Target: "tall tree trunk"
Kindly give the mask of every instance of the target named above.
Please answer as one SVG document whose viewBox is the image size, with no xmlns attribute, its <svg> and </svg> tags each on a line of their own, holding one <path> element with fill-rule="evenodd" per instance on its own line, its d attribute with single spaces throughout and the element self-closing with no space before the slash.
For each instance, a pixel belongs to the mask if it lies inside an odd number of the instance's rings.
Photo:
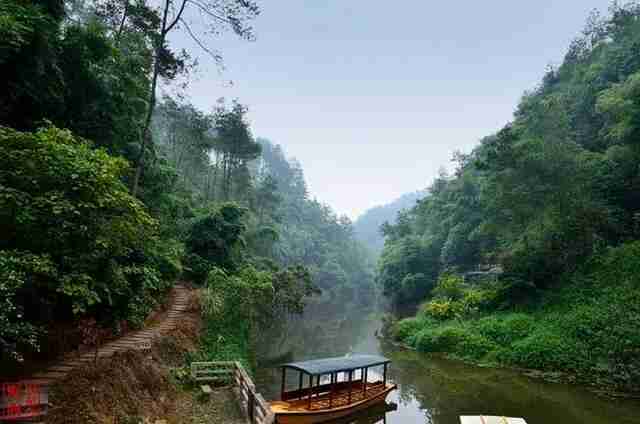
<svg viewBox="0 0 640 424">
<path fill-rule="evenodd" d="M 223 157 L 223 177 L 222 184 L 223 200 L 228 201 L 229 199 L 229 189 L 230 167 L 230 158 L 228 153 L 225 153 Z"/>
<path fill-rule="evenodd" d="M 156 93 L 157 83 L 160 71 L 160 64 L 159 60 L 161 50 L 163 47 L 166 39 L 166 35 L 172 30 L 180 19 L 186 4 L 186 0 L 183 0 L 182 4 L 172 23 L 167 26 L 168 13 L 173 0 L 165 0 L 161 30 L 158 38 L 154 47 L 154 61 L 152 83 L 149 98 L 148 108 L 141 137 L 140 150 L 136 162 L 136 168 L 131 190 L 134 197 L 137 196 L 141 176 L 144 163 L 144 157 L 148 140 L 152 142 L 151 138 L 150 125 L 156 102 Z"/>
<path fill-rule="evenodd" d="M 220 165 L 219 153 L 216 153 L 216 161 L 214 169 L 212 187 L 213 185 L 213 196 L 212 196 L 214 201 L 217 200 L 217 189 L 218 173 Z"/>
<path fill-rule="evenodd" d="M 148 141 L 151 139 L 150 126 L 153 113 L 156 101 L 156 88 L 160 70 L 159 59 L 160 50 L 164 42 L 165 35 L 163 31 L 155 51 L 152 83 L 150 92 L 147 112 L 142 133 L 142 138 L 140 144 L 140 150 L 136 162 L 136 168 L 131 190 L 134 197 L 137 196 L 141 176 L 144 163 L 144 157 Z M 168 11 L 169 2 L 167 0 L 164 15 L 163 29 L 166 22 L 166 18 Z"/>
<path fill-rule="evenodd" d="M 116 45 L 118 46 L 120 42 L 121 36 L 122 33 L 128 16 L 129 4 L 129 0 L 125 0 L 124 3 L 124 9 L 121 21 L 118 28 L 116 35 Z"/>
</svg>

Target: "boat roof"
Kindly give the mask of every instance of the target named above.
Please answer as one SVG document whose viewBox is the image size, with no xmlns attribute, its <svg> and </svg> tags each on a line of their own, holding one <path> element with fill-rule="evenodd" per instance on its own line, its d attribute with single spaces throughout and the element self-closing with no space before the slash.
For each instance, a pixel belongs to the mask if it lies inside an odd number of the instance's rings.
<svg viewBox="0 0 640 424">
<path fill-rule="evenodd" d="M 319 359 L 297 362 L 283 364 L 282 367 L 296 369 L 312 375 L 328 374 L 334 372 L 350 371 L 352 370 L 380 365 L 391 362 L 390 360 L 384 357 L 376 355 L 370 355 L 359 354 L 347 356 L 337 357 Z"/>
</svg>

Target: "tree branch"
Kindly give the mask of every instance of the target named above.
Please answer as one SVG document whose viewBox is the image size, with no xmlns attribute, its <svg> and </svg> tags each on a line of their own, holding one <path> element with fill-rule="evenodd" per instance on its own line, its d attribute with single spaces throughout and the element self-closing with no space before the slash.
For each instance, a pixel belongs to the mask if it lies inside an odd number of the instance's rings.
<svg viewBox="0 0 640 424">
<path fill-rule="evenodd" d="M 195 42 L 218 63 L 222 62 L 222 57 L 218 54 L 215 53 L 207 47 L 198 39 L 184 19 L 180 19 L 180 22 L 183 24 L 186 31 Z"/>
<path fill-rule="evenodd" d="M 181 16 L 184 12 L 187 1 L 188 0 L 183 0 L 182 4 L 179 10 L 172 23 L 168 25 L 168 26 L 165 31 L 167 34 L 176 25 L 179 20 L 181 20 Z"/>
<path fill-rule="evenodd" d="M 198 1 L 194 0 L 185 0 L 191 3 L 197 7 L 202 11 L 218 21 L 229 24 L 229 25 L 233 25 L 233 22 L 229 20 L 214 13 L 205 6 Z"/>
</svg>

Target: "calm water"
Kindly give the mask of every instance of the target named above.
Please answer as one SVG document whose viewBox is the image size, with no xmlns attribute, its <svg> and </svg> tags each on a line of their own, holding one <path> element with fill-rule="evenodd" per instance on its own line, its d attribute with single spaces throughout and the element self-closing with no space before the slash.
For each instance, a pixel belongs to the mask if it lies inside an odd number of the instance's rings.
<svg viewBox="0 0 640 424">
<path fill-rule="evenodd" d="M 474 367 L 459 362 L 430 357 L 423 354 L 382 345 L 374 335 L 379 323 L 375 318 L 354 323 L 343 323 L 330 330 L 301 324 L 294 330 L 289 330 L 278 343 L 279 357 L 272 361 L 263 360 L 256 378 L 257 387 L 267 399 L 278 399 L 280 386 L 280 374 L 276 364 L 285 361 L 310 359 L 318 357 L 343 355 L 347 352 L 381 354 L 392 359 L 389 376 L 399 387 L 387 399 L 390 404 L 340 423 L 365 424 L 381 423 L 390 424 L 459 424 L 459 415 L 500 415 L 526 418 L 527 424 L 640 424 L 640 401 L 617 401 L 597 396 L 584 388 L 540 381 L 509 371 Z M 270 357 L 274 357 L 275 350 L 271 349 Z"/>
</svg>

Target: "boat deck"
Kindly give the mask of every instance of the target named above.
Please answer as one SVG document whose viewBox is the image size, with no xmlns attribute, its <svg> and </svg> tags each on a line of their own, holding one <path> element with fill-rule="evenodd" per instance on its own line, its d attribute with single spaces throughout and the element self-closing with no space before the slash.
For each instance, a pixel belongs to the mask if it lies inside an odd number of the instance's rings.
<svg viewBox="0 0 640 424">
<path fill-rule="evenodd" d="M 366 392 L 363 389 L 363 384 L 360 382 L 354 382 L 351 386 L 351 395 L 349 398 L 349 387 L 344 387 L 334 392 L 331 397 L 328 392 L 312 396 L 310 404 L 308 398 L 305 397 L 285 402 L 281 401 L 271 403 L 272 409 L 275 413 L 281 412 L 308 411 L 316 411 L 347 406 L 357 403 L 376 396 L 384 392 L 386 388 L 382 381 L 373 383 L 367 383 Z"/>
</svg>

